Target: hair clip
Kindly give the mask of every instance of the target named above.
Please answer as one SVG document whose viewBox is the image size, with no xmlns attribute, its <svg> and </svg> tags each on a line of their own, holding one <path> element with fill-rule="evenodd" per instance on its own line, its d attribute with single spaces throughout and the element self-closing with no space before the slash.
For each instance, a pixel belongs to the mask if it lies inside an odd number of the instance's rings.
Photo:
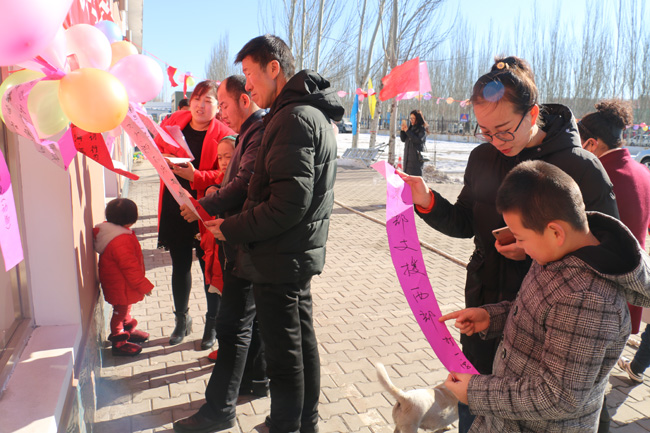
<svg viewBox="0 0 650 433">
<path fill-rule="evenodd" d="M 496 68 L 500 70 L 507 69 L 509 69 L 509 65 L 507 63 L 503 62 L 499 62 L 496 64 Z"/>
</svg>

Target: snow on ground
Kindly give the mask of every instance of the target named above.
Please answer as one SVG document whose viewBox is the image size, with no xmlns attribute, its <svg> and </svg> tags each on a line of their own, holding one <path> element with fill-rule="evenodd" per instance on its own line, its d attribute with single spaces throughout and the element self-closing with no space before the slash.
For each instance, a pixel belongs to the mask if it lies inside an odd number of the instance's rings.
<svg viewBox="0 0 650 433">
<path fill-rule="evenodd" d="M 429 157 L 430 161 L 425 164 L 425 172 L 431 172 L 435 171 L 440 172 L 446 175 L 454 181 L 462 180 L 462 176 L 465 170 L 470 153 L 478 144 L 474 143 L 434 140 L 429 138 L 426 143 L 427 151 L 423 152 Z M 352 147 L 352 134 L 347 134 L 337 133 L 338 151 L 339 158 L 344 153 L 346 149 Z M 368 148 L 369 141 L 370 137 L 370 133 L 359 133 L 358 148 Z M 396 143 L 396 157 L 403 156 L 404 144 L 397 136 Z M 386 135 L 377 135 L 376 147 L 388 143 L 389 137 Z M 379 160 L 386 160 L 388 156 L 388 149 L 380 154 Z M 345 165 L 358 166 L 364 166 L 353 163 Z M 340 159 L 339 165 L 344 165 Z"/>
</svg>

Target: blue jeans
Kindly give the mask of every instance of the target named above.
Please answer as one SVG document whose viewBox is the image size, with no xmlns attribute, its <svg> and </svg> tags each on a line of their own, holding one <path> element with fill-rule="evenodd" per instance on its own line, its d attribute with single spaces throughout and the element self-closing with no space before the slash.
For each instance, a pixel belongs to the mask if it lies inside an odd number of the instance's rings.
<svg viewBox="0 0 650 433">
<path fill-rule="evenodd" d="M 320 362 L 316 337 L 313 326 L 312 313 L 312 297 L 310 291 L 311 277 L 295 283 L 271 284 L 253 284 L 254 293 L 260 332 L 264 344 L 268 375 L 270 382 L 271 404 L 269 433 L 308 432 L 314 431 L 318 422 L 318 403 L 320 391 Z"/>
<path fill-rule="evenodd" d="M 650 366 L 650 324 L 647 324 L 641 338 L 641 343 L 630 365 L 632 371 L 637 374 L 643 374 L 646 369 Z"/>
<path fill-rule="evenodd" d="M 469 430 L 476 416 L 470 413 L 469 406 L 459 402 L 458 405 L 459 422 L 458 433 L 467 433 Z"/>
</svg>

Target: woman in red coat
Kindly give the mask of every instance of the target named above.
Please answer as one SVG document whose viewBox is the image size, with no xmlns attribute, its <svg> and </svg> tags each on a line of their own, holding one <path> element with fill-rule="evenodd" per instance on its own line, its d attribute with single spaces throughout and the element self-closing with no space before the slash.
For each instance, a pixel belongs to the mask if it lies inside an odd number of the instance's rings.
<svg viewBox="0 0 650 433">
<path fill-rule="evenodd" d="M 625 126 L 633 123 L 633 111 L 630 105 L 620 100 L 613 99 L 599 102 L 595 107 L 597 111 L 584 116 L 578 125 L 583 147 L 597 156 L 605 169 L 612 183 L 621 220 L 630 230 L 645 250 L 646 233 L 650 224 L 650 171 L 643 165 L 633 160 L 627 148 L 623 148 L 624 141 L 622 136 Z M 632 334 L 638 334 L 640 327 L 642 307 L 629 305 L 632 324 Z"/>
<path fill-rule="evenodd" d="M 234 132 L 220 121 L 215 119 L 218 109 L 216 81 L 208 80 L 200 83 L 196 86 L 190 99 L 190 110 L 176 112 L 163 122 L 163 126 L 179 126 L 194 158 L 190 163 L 170 165 L 180 184 L 197 199 L 203 197 L 206 188 L 219 182 L 223 175 L 218 169 L 217 147 L 222 138 Z M 200 246 L 197 234 L 205 229 L 197 222 L 187 223 L 181 215 L 179 206 L 162 182 L 159 205 L 159 224 L 158 247 L 169 250 L 172 261 L 172 289 L 175 309 L 176 325 L 169 341 L 170 345 L 178 344 L 191 333 L 192 321 L 188 311 L 189 298 L 191 289 L 191 270 L 194 248 L 204 275 L 205 273 L 204 253 Z M 204 284 L 207 302 L 207 311 L 204 334 L 200 345 L 203 350 L 210 349 L 216 340 L 216 319 L 220 298 L 218 294 L 208 292 L 208 286 Z M 158 136 L 154 139 L 163 155 L 170 157 L 192 157 L 182 148 L 169 145 Z"/>
</svg>

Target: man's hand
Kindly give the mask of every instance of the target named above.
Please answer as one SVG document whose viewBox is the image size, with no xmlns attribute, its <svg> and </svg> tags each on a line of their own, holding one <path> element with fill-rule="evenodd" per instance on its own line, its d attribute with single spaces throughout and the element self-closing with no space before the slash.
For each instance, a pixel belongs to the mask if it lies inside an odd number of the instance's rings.
<svg viewBox="0 0 650 433">
<path fill-rule="evenodd" d="M 198 220 L 200 218 L 186 205 L 182 205 L 180 208 L 181 214 L 186 221 L 189 222 L 193 222 Z"/>
<path fill-rule="evenodd" d="M 469 381 L 474 374 L 450 372 L 447 379 L 444 384 L 457 398 L 460 402 L 467 405 L 468 403 L 468 387 Z"/>
<path fill-rule="evenodd" d="M 456 319 L 455 325 L 460 331 L 460 332 L 469 336 L 482 331 L 488 328 L 490 319 L 487 310 L 480 308 L 468 308 L 441 316 L 438 322 L 443 322 L 450 319 Z"/>
<path fill-rule="evenodd" d="M 495 243 L 495 247 L 498 252 L 505 257 L 511 260 L 521 261 L 526 259 L 526 254 L 524 249 L 517 247 L 515 242 L 507 245 L 503 245 L 497 240 Z"/>
<path fill-rule="evenodd" d="M 431 204 L 432 199 L 429 187 L 426 184 L 423 178 L 419 176 L 410 176 L 403 172 L 396 170 L 396 172 L 409 187 L 411 188 L 413 203 L 420 206 L 424 208 L 428 208 Z"/>
<path fill-rule="evenodd" d="M 209 196 L 218 192 L 220 188 L 216 186 L 211 186 L 205 190 L 205 196 Z"/>
<path fill-rule="evenodd" d="M 215 238 L 219 240 L 224 241 L 226 240 L 223 234 L 220 229 L 221 225 L 222 224 L 224 220 L 222 219 L 214 219 L 216 220 L 209 221 L 205 221 L 204 223 L 207 229 L 212 233 Z"/>
</svg>

